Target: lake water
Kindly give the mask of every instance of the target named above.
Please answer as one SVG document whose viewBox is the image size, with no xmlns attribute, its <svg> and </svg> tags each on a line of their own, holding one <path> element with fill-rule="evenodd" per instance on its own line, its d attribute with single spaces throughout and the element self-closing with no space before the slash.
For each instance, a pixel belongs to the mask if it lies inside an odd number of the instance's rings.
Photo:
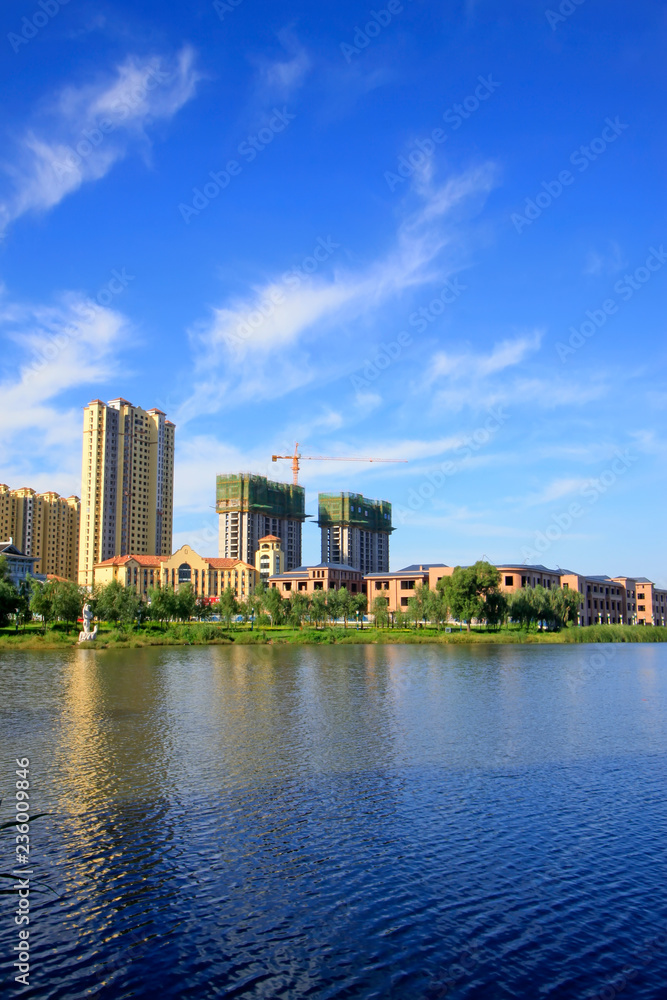
<svg viewBox="0 0 667 1000">
<path fill-rule="evenodd" d="M 267 1000 L 278 998 L 480 998 L 651 998 L 667 997 L 667 645 L 489 646 L 214 647 L 3 654 L 0 666 L 0 819 L 12 814 L 16 757 L 30 757 L 32 809 L 49 813 L 31 824 L 32 873 L 55 890 L 30 897 L 30 991 L 13 983 L 16 897 L 0 896 L 0 979 L 7 996 Z M 0 834 L 0 872 L 13 866 L 13 834 Z"/>
</svg>

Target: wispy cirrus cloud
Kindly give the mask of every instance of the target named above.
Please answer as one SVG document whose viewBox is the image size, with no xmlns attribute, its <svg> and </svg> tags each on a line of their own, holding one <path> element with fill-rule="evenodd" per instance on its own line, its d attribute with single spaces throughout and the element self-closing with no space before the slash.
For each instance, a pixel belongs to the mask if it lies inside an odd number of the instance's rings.
<svg viewBox="0 0 667 1000">
<path fill-rule="evenodd" d="M 374 316 L 378 310 L 406 291 L 441 281 L 461 268 L 459 221 L 452 218 L 456 210 L 477 210 L 495 183 L 495 171 L 491 163 L 455 176 L 439 187 L 421 187 L 419 208 L 405 215 L 398 227 L 393 246 L 379 259 L 361 268 L 332 264 L 327 274 L 302 275 L 298 281 L 269 280 L 211 310 L 209 317 L 191 327 L 190 336 L 196 359 L 196 369 L 201 378 L 179 416 L 181 421 L 202 412 L 211 412 L 242 399 L 271 399 L 312 382 L 322 375 L 324 359 L 331 375 L 331 356 L 325 358 L 321 349 L 322 341 L 343 325 Z"/>
<path fill-rule="evenodd" d="M 494 346 L 491 351 L 470 351 L 456 353 L 440 351 L 432 356 L 427 379 L 428 383 L 432 384 L 444 376 L 455 379 L 466 378 L 484 378 L 518 365 L 527 357 L 539 349 L 544 331 L 536 330 L 530 334 L 519 336 L 513 339 L 507 339 Z"/>
<path fill-rule="evenodd" d="M 200 75 L 195 68 L 195 53 L 187 45 L 172 60 L 161 55 L 145 58 L 130 56 L 109 76 L 93 84 L 65 87 L 38 116 L 40 121 L 27 128 L 2 166 L 8 182 L 0 198 L 0 232 L 12 222 L 29 211 L 43 212 L 52 208 L 84 184 L 101 179 L 115 164 L 135 149 L 146 153 L 150 146 L 147 130 L 156 120 L 168 120 L 194 96 Z"/>
<path fill-rule="evenodd" d="M 254 59 L 258 74 L 258 89 L 261 95 L 274 99 L 288 99 L 301 87 L 312 68 L 313 62 L 307 51 L 288 27 L 278 32 L 278 38 L 284 53 L 274 59 L 263 57 Z"/>
</svg>

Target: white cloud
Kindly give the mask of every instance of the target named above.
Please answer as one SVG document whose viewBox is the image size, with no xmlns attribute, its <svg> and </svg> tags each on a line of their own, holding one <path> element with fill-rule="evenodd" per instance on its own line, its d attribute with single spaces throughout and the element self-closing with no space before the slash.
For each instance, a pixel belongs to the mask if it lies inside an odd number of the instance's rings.
<svg viewBox="0 0 667 1000">
<path fill-rule="evenodd" d="M 455 240 L 456 228 L 450 217 L 454 210 L 474 199 L 478 206 L 495 184 L 493 167 L 489 164 L 454 177 L 438 188 L 422 188 L 420 207 L 399 224 L 393 248 L 383 257 L 363 269 L 333 267 L 332 273 L 307 275 L 288 281 L 275 277 L 249 292 L 211 310 L 209 318 L 191 328 L 190 337 L 197 356 L 197 369 L 203 377 L 178 419 L 204 412 L 214 412 L 223 405 L 234 406 L 243 399 L 269 400 L 312 382 L 326 370 L 329 377 L 336 377 L 335 360 L 320 351 L 310 358 L 307 348 L 331 336 L 340 336 L 340 326 L 370 315 L 406 290 L 442 281 L 460 269 L 460 262 L 445 264 L 437 258 Z M 224 370 L 226 378 L 219 378 L 219 368 Z"/>
<path fill-rule="evenodd" d="M 4 376 L 0 386 L 0 460 L 5 470 L 4 477 L 13 481 L 30 477 L 30 485 L 67 492 L 78 492 L 80 487 L 81 407 L 61 402 L 63 395 L 74 388 L 105 383 L 118 372 L 117 353 L 129 337 L 129 324 L 123 315 L 71 293 L 65 294 L 55 306 L 33 306 L 8 302 L 4 295 L 0 302 L 0 329 L 7 342 L 16 342 L 23 364 Z"/>
<path fill-rule="evenodd" d="M 546 485 L 543 489 L 526 497 L 524 502 L 528 506 L 535 506 L 549 503 L 580 492 L 584 488 L 592 481 L 588 478 L 569 478 L 559 478 Z"/>
<path fill-rule="evenodd" d="M 287 52 L 286 57 L 273 60 L 264 60 L 259 63 L 259 77 L 260 89 L 266 96 L 274 98 L 287 99 L 302 85 L 312 66 L 312 61 L 306 50 L 302 47 L 290 32 L 285 30 L 279 33 L 278 37 Z"/>
<path fill-rule="evenodd" d="M 494 346 L 490 353 L 470 351 L 453 355 L 446 352 L 437 352 L 433 357 L 429 366 L 428 380 L 429 384 L 444 376 L 451 378 L 483 378 L 519 364 L 528 356 L 539 349 L 542 337 L 542 331 L 537 330 L 530 335 L 504 341 Z"/>
<path fill-rule="evenodd" d="M 584 274 L 594 276 L 599 276 L 603 274 L 614 274 L 628 266 L 628 261 L 624 256 L 618 243 L 612 242 L 608 253 L 601 253 L 597 251 L 590 251 L 587 255 L 584 270 Z"/>
<path fill-rule="evenodd" d="M 5 230 L 8 224 L 28 211 L 47 211 L 83 184 L 99 180 L 134 148 L 147 149 L 151 146 L 145 129 L 158 119 L 169 119 L 194 95 L 199 76 L 194 67 L 194 51 L 185 46 L 173 61 L 158 57 L 141 59 L 131 56 L 117 68 L 113 79 L 80 87 L 67 86 L 52 103 L 45 126 L 28 128 L 19 142 L 13 160 L 5 165 L 5 172 L 10 178 L 12 190 L 0 200 L 0 229 Z"/>
</svg>

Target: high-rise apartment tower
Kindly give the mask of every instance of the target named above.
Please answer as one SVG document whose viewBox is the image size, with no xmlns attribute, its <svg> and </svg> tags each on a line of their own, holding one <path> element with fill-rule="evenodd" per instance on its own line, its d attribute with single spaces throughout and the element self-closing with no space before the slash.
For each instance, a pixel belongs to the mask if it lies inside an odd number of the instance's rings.
<svg viewBox="0 0 667 1000">
<path fill-rule="evenodd" d="M 345 564 L 364 573 L 389 572 L 389 536 L 393 530 L 391 521 L 392 505 L 385 501 L 371 500 L 355 493 L 342 492 L 338 493 L 320 493 L 318 499 L 318 524 L 321 530 L 321 562 L 328 564 Z"/>
<path fill-rule="evenodd" d="M 305 490 L 302 486 L 275 482 L 261 476 L 243 473 L 216 476 L 216 507 L 219 517 L 219 556 L 225 558 L 237 558 L 253 566 L 260 539 L 270 534 L 280 539 L 285 557 L 285 570 L 295 569 L 301 565 L 302 551 L 302 525 L 305 518 Z"/>
<path fill-rule="evenodd" d="M 119 397 L 107 405 L 98 399 L 90 403 L 84 410 L 81 513 L 79 552 L 79 584 L 92 586 L 94 565 L 117 555 L 170 555 L 172 544 L 174 447 L 175 427 L 160 409 L 144 410 Z"/>
<path fill-rule="evenodd" d="M 37 573 L 62 577 L 76 582 L 78 566 L 80 502 L 77 496 L 63 497 L 52 491 L 38 493 L 32 488 L 9 489 L 6 485 L 0 483 L 0 539 L 7 541 L 11 538 L 21 552 L 36 559 L 35 569 Z"/>
</svg>

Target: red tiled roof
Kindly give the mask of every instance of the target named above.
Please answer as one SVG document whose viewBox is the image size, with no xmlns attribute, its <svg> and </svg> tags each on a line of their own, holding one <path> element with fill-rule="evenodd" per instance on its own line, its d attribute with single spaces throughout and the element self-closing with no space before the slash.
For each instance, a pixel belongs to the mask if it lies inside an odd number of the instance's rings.
<svg viewBox="0 0 667 1000">
<path fill-rule="evenodd" d="M 161 557 L 152 555 L 138 554 L 127 554 L 129 555 L 116 556 L 99 563 L 94 568 L 117 565 L 125 565 L 129 560 L 134 560 L 142 566 L 149 567 L 160 568 L 162 561 L 166 561 L 166 557 Z"/>
<path fill-rule="evenodd" d="M 267 535 L 259 539 L 259 542 L 266 541 L 274 541 L 281 542 L 280 538 L 274 535 Z"/>
<path fill-rule="evenodd" d="M 205 562 L 206 562 L 214 569 L 232 569 L 240 565 L 244 565 L 240 559 L 214 557 L 203 557 Z"/>
</svg>

